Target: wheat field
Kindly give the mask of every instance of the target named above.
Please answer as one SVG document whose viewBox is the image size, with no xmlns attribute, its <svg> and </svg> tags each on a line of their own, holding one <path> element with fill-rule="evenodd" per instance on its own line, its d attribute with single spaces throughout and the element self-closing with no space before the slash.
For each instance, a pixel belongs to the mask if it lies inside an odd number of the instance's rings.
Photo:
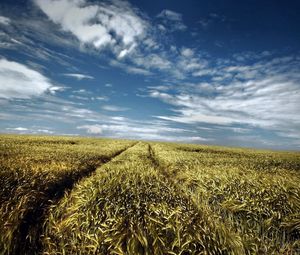
<svg viewBox="0 0 300 255">
<path fill-rule="evenodd" d="M 85 138 L 0 135 L 0 254 L 163 254 L 288 254 L 300 254 L 300 153 L 232 148 L 213 146 L 107 139 Z"/>
</svg>

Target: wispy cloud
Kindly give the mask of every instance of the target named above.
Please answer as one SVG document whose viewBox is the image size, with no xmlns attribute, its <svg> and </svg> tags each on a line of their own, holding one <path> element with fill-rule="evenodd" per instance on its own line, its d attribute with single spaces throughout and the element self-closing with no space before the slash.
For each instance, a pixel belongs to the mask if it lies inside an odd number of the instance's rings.
<svg viewBox="0 0 300 255">
<path fill-rule="evenodd" d="M 164 18 L 174 21 L 180 21 L 181 23 L 182 19 L 182 14 L 181 14 L 167 9 L 163 10 L 156 16 L 160 18 Z"/>
<path fill-rule="evenodd" d="M 170 10 L 163 10 L 155 20 L 151 20 L 146 14 L 126 1 L 104 1 L 100 3 L 91 3 L 85 0 L 81 1 L 73 0 L 34 0 L 35 5 L 44 12 L 48 19 L 42 18 L 35 13 L 20 20 L 16 19 L 16 25 L 22 27 L 22 33 L 18 36 L 19 32 L 13 29 L 6 35 L 1 47 L 15 49 L 33 58 L 46 61 L 54 60 L 62 65 L 73 67 L 70 63 L 78 60 L 58 53 L 40 45 L 31 40 L 30 33 L 43 42 L 47 37 L 47 43 L 66 47 L 77 48 L 84 52 L 88 52 L 95 56 L 99 55 L 113 67 L 118 67 L 130 74 L 136 74 L 146 76 L 152 76 L 158 73 L 171 79 L 183 79 L 188 72 L 195 71 L 204 63 L 195 56 L 188 55 L 191 49 L 185 48 L 174 58 L 174 51 L 168 51 L 165 46 L 164 40 L 170 40 L 160 33 L 155 25 L 158 21 L 168 27 L 169 31 L 185 29 L 181 14 Z M 75 79 L 88 78 L 77 71 L 71 73 Z M 11 40 L 12 36 L 17 42 Z"/>
<path fill-rule="evenodd" d="M 4 16 L 0 16 L 0 24 L 5 25 L 9 25 L 11 21 L 10 18 Z"/>
<path fill-rule="evenodd" d="M 100 107 L 102 108 L 102 109 L 106 111 L 118 112 L 119 111 L 125 111 L 129 110 L 129 108 L 117 106 L 115 105 L 104 105 Z"/>
<path fill-rule="evenodd" d="M 65 76 L 74 78 L 78 80 L 89 79 L 94 79 L 94 78 L 93 76 L 77 73 L 64 73 L 66 74 L 62 74 Z"/>
<path fill-rule="evenodd" d="M 194 55 L 194 51 L 193 50 L 189 48 L 183 47 L 181 50 L 181 55 L 188 58 L 193 56 Z"/>
<path fill-rule="evenodd" d="M 73 93 L 80 94 L 88 94 L 90 93 L 86 90 L 84 89 L 80 89 L 78 90 L 74 90 Z"/>
<path fill-rule="evenodd" d="M 51 130 L 38 128 L 30 128 L 20 127 L 16 127 L 14 128 L 6 128 L 7 131 L 11 133 L 26 134 L 53 134 L 55 133 Z"/>
<path fill-rule="evenodd" d="M 27 60 L 29 58 L 44 61 L 53 61 L 63 66 L 70 66 L 69 61 L 74 59 L 73 57 L 59 51 L 50 49 L 49 46 L 53 45 L 71 48 L 76 44 L 73 39 L 66 35 L 64 31 L 58 29 L 49 21 L 45 19 L 41 19 L 41 16 L 36 12 L 36 8 L 32 8 L 32 1 L 28 1 L 28 3 L 23 3 L 29 7 L 26 11 L 20 13 L 21 10 L 16 6 L 16 8 L 6 7 L 9 18 L 1 16 L 0 21 L 1 19 L 0 25 L 5 25 L 1 31 L 0 36 L 0 48 L 13 50 L 24 56 Z M 7 53 L 3 52 L 7 57 L 11 56 Z"/>
<path fill-rule="evenodd" d="M 106 96 L 98 96 L 93 99 L 97 100 L 104 101 L 109 101 L 109 98 Z"/>
<path fill-rule="evenodd" d="M 157 16 L 157 18 L 161 19 L 161 20 L 165 26 L 167 26 L 171 28 L 171 32 L 172 31 L 180 30 L 183 31 L 187 29 L 186 25 L 184 25 L 182 18 L 182 14 L 176 12 L 171 10 L 165 9 L 166 10 L 162 10 Z"/>
<path fill-rule="evenodd" d="M 111 137 L 120 138 L 142 139 L 147 140 L 173 141 L 184 142 L 201 142 L 210 141 L 211 139 L 206 138 L 198 136 L 193 136 L 189 135 L 189 131 L 184 129 L 176 128 L 160 125 L 148 123 L 147 127 L 141 124 L 135 123 L 125 122 L 129 120 L 127 120 L 123 119 L 118 119 L 119 123 L 117 124 L 99 124 L 78 126 L 77 129 L 81 129 L 86 130 L 87 134 L 100 135 L 107 135 Z"/>
<path fill-rule="evenodd" d="M 211 79 L 210 83 L 187 84 L 177 87 L 175 92 L 160 91 L 159 89 L 149 89 L 149 97 L 157 98 L 164 102 L 173 106 L 172 110 L 174 114 L 167 116 L 157 116 L 158 118 L 175 122 L 195 124 L 196 123 L 207 123 L 217 125 L 223 125 L 244 124 L 254 127 L 258 127 L 276 132 L 281 130 L 280 135 L 284 133 L 288 136 L 300 129 L 299 113 L 300 111 L 300 86 L 299 88 L 300 77 L 297 71 L 300 65 L 299 59 L 291 57 L 284 57 L 258 61 L 250 65 L 225 65 L 221 64 L 213 69 L 209 69 L 214 75 L 207 74 Z M 214 81 L 216 77 L 221 78 Z"/>
<path fill-rule="evenodd" d="M 296 142 L 300 140 L 299 106 L 300 60 L 298 55 L 285 56 L 274 50 L 259 52 L 237 52 L 225 59 L 210 55 L 205 51 L 206 43 L 199 43 L 209 31 L 201 31 L 197 28 L 187 27 L 184 23 L 185 16 L 173 10 L 162 10 L 158 15 L 151 17 L 127 1 L 113 0 L 98 1 L 80 0 L 29 0 L 26 12 L 18 5 L 0 17 L 0 41 L 1 55 L 5 57 L 0 60 L 0 118 L 9 124 L 1 127 L 10 132 L 31 132 L 32 128 L 25 124 L 33 120 L 59 126 L 83 134 L 99 134 L 105 136 L 125 137 L 140 139 L 167 140 L 197 142 L 207 141 L 212 142 L 212 137 L 223 136 L 220 140 L 235 136 L 237 141 L 245 141 L 251 139 L 262 139 L 263 135 L 254 133 L 258 130 L 282 141 Z M 229 20 L 221 15 L 212 13 L 197 19 L 204 30 Z M 146 105 L 153 103 L 153 109 L 147 109 L 145 116 L 140 115 L 140 109 L 129 109 L 127 105 L 130 100 L 136 100 Z M 141 121 L 129 119 L 129 116 L 144 116 Z M 78 87 L 80 83 L 70 79 L 87 81 L 84 87 Z M 185 35 L 187 40 L 176 42 L 178 36 Z M 198 33 L 191 41 L 189 36 L 192 32 Z M 60 84 L 66 80 L 70 83 L 69 87 Z M 133 91 L 127 91 L 126 84 L 130 82 L 130 87 Z M 125 94 L 127 98 L 123 102 L 119 101 Z M 267 144 L 271 138 L 263 140 Z M 136 99 L 133 95 L 144 97 Z M 64 89 L 66 93 L 57 93 Z M 118 114 L 125 116 L 110 116 Z M 42 130 L 48 128 L 36 128 Z"/>
<path fill-rule="evenodd" d="M 28 131 L 28 128 L 21 127 L 17 127 L 15 128 L 6 128 L 6 130 L 19 131 Z"/>
<path fill-rule="evenodd" d="M 46 77 L 42 74 L 20 63 L 12 61 L 5 59 L 0 59 L 0 97 L 9 99 L 16 98 L 22 98 L 26 99 L 30 98 L 34 96 L 39 96 L 47 92 L 54 93 L 61 88 L 55 85 Z"/>
</svg>

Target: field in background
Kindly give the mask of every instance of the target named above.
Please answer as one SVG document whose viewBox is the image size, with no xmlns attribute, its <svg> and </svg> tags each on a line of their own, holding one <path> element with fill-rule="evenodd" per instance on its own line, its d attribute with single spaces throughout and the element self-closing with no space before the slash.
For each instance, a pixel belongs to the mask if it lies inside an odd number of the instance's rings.
<svg viewBox="0 0 300 255">
<path fill-rule="evenodd" d="M 300 254 L 300 153 L 292 152 L 278 152 L 209 146 L 104 139 L 0 135 L 0 254 L 194 254 Z"/>
</svg>

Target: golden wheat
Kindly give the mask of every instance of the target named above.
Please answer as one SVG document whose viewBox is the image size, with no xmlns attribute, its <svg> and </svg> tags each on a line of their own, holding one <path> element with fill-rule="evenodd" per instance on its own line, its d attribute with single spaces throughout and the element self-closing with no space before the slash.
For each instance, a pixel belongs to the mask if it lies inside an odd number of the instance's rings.
<svg viewBox="0 0 300 255">
<path fill-rule="evenodd" d="M 57 137 L 12 136 L 1 136 L 0 155 L 1 176 L 0 205 L 0 254 L 178 254 L 300 254 L 300 153 L 279 152 L 210 146 L 188 145 L 165 143 L 152 143 L 103 139 L 92 139 Z"/>
</svg>

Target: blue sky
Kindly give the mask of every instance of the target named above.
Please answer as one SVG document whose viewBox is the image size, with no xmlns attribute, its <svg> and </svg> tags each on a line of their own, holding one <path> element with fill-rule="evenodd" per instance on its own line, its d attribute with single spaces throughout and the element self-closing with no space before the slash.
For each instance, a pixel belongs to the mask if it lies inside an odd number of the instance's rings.
<svg viewBox="0 0 300 255">
<path fill-rule="evenodd" d="M 201 1 L 197 0 L 177 1 L 121 1 L 55 0 L 9 1 L 1 0 L 0 7 L 0 128 L 2 133 L 19 133 L 59 135 L 75 135 L 170 141 L 264 148 L 300 150 L 300 15 L 300 1 L 259 1 L 253 0 Z"/>
</svg>

